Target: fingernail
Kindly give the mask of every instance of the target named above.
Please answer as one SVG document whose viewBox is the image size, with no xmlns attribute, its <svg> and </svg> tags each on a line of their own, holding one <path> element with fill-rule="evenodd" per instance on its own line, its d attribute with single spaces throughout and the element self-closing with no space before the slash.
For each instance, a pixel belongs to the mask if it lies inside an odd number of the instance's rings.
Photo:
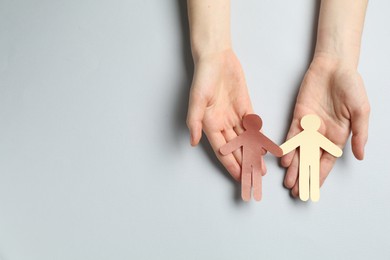
<svg viewBox="0 0 390 260">
<path fill-rule="evenodd" d="M 192 146 L 193 146 L 197 145 L 195 143 L 195 138 L 192 132 L 190 134 L 190 141 Z"/>
</svg>

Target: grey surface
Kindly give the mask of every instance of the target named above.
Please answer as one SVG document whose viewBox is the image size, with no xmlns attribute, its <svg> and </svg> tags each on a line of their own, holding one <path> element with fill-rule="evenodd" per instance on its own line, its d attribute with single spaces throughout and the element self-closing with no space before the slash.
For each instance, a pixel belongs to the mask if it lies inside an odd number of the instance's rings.
<svg viewBox="0 0 390 260">
<path fill-rule="evenodd" d="M 320 203 L 302 203 L 292 199 L 282 185 L 284 171 L 271 156 L 267 156 L 268 174 L 263 180 L 263 202 L 242 203 L 239 198 L 240 187 L 232 181 L 216 162 L 206 141 L 196 149 L 190 147 L 185 122 L 188 90 L 192 74 L 185 9 L 181 1 L 87 1 L 44 1 L 0 0 L 0 260 L 99 259 L 390 259 L 390 167 L 388 157 L 390 143 L 388 113 L 390 109 L 390 30 L 389 1 L 370 1 L 364 32 L 360 71 L 365 81 L 372 107 L 369 141 L 363 163 L 354 159 L 348 144 L 323 188 Z M 232 1 L 232 31 L 234 47 L 243 65 L 255 110 L 263 117 L 265 132 L 278 143 L 283 142 L 289 123 L 294 97 L 312 54 L 318 4 L 314 1 Z"/>
</svg>

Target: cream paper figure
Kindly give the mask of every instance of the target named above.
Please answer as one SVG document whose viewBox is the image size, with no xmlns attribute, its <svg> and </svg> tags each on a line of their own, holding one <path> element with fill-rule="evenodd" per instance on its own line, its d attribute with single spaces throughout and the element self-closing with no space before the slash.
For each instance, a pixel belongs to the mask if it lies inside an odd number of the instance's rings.
<svg viewBox="0 0 390 260">
<path fill-rule="evenodd" d="M 283 155 L 284 155 L 299 147 L 299 196 L 302 201 L 307 201 L 310 195 L 311 201 L 318 201 L 320 197 L 320 182 L 319 178 L 320 174 L 320 148 L 321 148 L 335 157 L 340 157 L 342 154 L 342 150 L 337 146 L 317 131 L 321 124 L 320 118 L 316 115 L 305 115 L 300 121 L 303 131 L 285 142 L 280 147 L 283 151 Z"/>
</svg>

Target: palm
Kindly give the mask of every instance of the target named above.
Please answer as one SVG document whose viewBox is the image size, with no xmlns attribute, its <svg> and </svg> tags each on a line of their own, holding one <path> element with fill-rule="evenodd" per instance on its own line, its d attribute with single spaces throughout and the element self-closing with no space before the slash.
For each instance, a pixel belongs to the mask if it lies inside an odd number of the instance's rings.
<svg viewBox="0 0 390 260">
<path fill-rule="evenodd" d="M 235 128 L 240 129 L 242 117 L 246 114 L 252 112 L 252 108 L 245 81 L 240 65 L 236 59 L 226 65 L 222 64 L 217 65 L 218 67 L 213 76 L 209 78 L 211 84 L 202 85 L 200 86 L 205 86 L 209 85 L 214 87 L 209 89 L 210 91 L 209 95 L 206 97 L 208 100 L 203 122 L 204 131 L 208 134 L 230 131 Z"/>
</svg>

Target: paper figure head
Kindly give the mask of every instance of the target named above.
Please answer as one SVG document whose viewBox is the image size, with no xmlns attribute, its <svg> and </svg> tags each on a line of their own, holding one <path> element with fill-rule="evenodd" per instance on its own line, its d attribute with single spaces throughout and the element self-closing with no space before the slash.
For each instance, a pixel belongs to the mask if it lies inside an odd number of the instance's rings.
<svg viewBox="0 0 390 260">
<path fill-rule="evenodd" d="M 311 114 L 310 115 L 306 115 L 302 118 L 300 123 L 303 129 L 314 130 L 318 130 L 321 124 L 321 120 L 320 119 L 317 115 Z"/>
<path fill-rule="evenodd" d="M 245 116 L 244 115 L 243 121 L 243 125 L 246 130 L 254 130 L 259 131 L 262 127 L 262 121 L 260 117 L 258 115 L 254 114 L 249 114 Z"/>
</svg>

